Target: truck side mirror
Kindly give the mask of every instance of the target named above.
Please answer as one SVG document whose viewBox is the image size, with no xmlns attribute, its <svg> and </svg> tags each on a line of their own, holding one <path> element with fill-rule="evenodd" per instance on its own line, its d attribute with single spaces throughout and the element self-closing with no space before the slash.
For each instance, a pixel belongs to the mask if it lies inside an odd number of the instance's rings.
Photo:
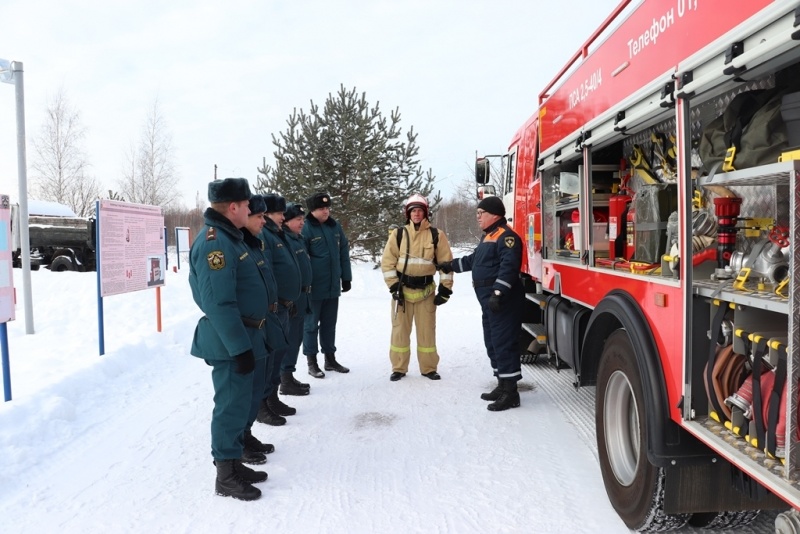
<svg viewBox="0 0 800 534">
<path fill-rule="evenodd" d="M 490 177 L 490 169 L 489 160 L 486 158 L 477 158 L 475 166 L 475 176 L 477 184 L 488 184 Z"/>
<path fill-rule="evenodd" d="M 477 187 L 477 198 L 479 201 L 483 199 L 488 196 L 496 196 L 495 186 L 491 185 L 485 185 Z"/>
</svg>

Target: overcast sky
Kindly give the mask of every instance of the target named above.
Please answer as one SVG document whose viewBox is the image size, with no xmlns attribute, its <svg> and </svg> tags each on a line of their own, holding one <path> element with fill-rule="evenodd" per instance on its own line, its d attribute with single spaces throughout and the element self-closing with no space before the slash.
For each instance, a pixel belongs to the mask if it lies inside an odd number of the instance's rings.
<svg viewBox="0 0 800 534">
<path fill-rule="evenodd" d="M 0 8 L 0 58 L 23 62 L 29 171 L 34 154 L 30 140 L 39 132 L 48 100 L 62 87 L 88 130 L 84 151 L 104 191 L 117 186 L 127 149 L 139 139 L 147 111 L 157 97 L 175 147 L 174 153 L 184 205 L 193 205 L 198 190 L 203 200 L 216 163 L 219 177 L 244 176 L 253 182 L 264 157 L 273 162 L 271 135 L 283 131 L 293 108 L 308 110 L 310 101 L 320 105 L 341 86 L 364 93 L 371 104 L 379 103 L 384 115 L 399 107 L 403 131 L 415 127 L 422 166 L 432 169 L 446 198 L 471 174 L 475 154 L 503 153 L 516 129 L 534 112 L 539 92 L 617 4 L 618 0 L 457 0 L 346 0 L 226 0 L 118 0 L 106 1 L 5 0 Z M 0 87 L 0 193 L 18 194 L 14 87 L 3 83 Z"/>
</svg>

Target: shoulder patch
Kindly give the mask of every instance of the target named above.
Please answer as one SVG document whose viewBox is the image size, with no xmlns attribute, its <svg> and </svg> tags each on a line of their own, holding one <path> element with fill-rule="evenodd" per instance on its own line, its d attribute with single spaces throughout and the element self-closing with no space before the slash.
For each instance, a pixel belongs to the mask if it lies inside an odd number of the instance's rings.
<svg viewBox="0 0 800 534">
<path fill-rule="evenodd" d="M 215 270 L 222 270 L 225 266 L 225 259 L 224 254 L 221 250 L 213 251 L 207 255 L 207 259 L 210 269 Z"/>
<path fill-rule="evenodd" d="M 211 241 L 216 239 L 216 228 L 210 226 L 207 230 L 206 235 L 206 239 L 207 241 Z"/>
<path fill-rule="evenodd" d="M 513 248 L 515 244 L 515 237 L 513 236 L 508 236 L 504 238 L 504 243 L 507 248 Z"/>
</svg>

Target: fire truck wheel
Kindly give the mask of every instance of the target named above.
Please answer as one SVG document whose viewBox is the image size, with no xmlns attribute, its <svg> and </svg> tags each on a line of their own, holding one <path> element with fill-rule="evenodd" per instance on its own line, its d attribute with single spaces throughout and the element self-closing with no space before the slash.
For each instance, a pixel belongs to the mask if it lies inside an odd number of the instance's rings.
<svg viewBox="0 0 800 534">
<path fill-rule="evenodd" d="M 647 459 L 647 435 L 645 425 L 645 404 L 639 368 L 632 344 L 626 332 L 620 329 L 612 333 L 607 339 L 599 364 L 596 395 L 596 433 L 601 472 L 610 502 L 621 518 L 629 528 L 642 532 L 654 532 L 678 528 L 686 524 L 690 514 L 668 515 L 663 512 L 665 471 L 653 465 Z"/>
<path fill-rule="evenodd" d="M 76 269 L 72 260 L 69 256 L 61 255 L 54 259 L 50 266 L 50 270 L 58 272 L 67 271 L 72 271 Z"/>
<path fill-rule="evenodd" d="M 705 528 L 706 529 L 724 529 L 745 526 L 750 524 L 761 515 L 759 510 L 751 510 L 749 511 L 729 511 L 701 513 L 694 513 L 688 523 L 689 526 Z"/>
</svg>

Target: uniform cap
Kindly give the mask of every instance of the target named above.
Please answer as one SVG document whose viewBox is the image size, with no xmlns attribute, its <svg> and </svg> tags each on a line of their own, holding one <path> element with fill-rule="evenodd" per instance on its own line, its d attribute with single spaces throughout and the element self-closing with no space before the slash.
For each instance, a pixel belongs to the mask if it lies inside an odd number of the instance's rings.
<svg viewBox="0 0 800 534">
<path fill-rule="evenodd" d="M 250 197 L 249 204 L 250 215 L 258 214 L 262 214 L 266 212 L 266 204 L 263 195 L 259 194 L 255 194 Z"/>
<path fill-rule="evenodd" d="M 264 199 L 266 206 L 266 213 L 270 213 L 279 212 L 283 213 L 286 209 L 286 203 L 285 198 L 277 194 L 269 194 L 264 195 Z"/>
<path fill-rule="evenodd" d="M 219 180 L 215 180 L 208 183 L 208 199 L 210 203 L 229 202 L 237 202 L 251 199 L 251 193 L 247 179 L 243 178 L 226 178 Z"/>
<path fill-rule="evenodd" d="M 309 211 L 313 211 L 317 209 L 326 207 L 331 208 L 331 200 L 330 195 L 325 192 L 316 192 L 306 199 L 306 203 Z"/>
<path fill-rule="evenodd" d="M 295 218 L 299 216 L 305 216 L 305 211 L 301 204 L 297 203 L 288 203 L 284 212 L 285 220 L 290 220 Z"/>
</svg>

